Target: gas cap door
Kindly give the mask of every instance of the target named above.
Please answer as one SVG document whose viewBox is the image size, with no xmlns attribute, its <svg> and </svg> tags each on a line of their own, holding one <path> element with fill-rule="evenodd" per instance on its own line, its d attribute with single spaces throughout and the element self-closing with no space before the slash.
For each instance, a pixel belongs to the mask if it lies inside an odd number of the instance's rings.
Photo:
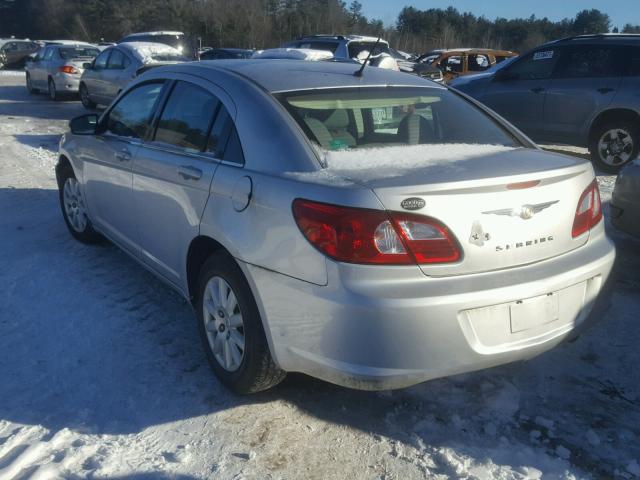
<svg viewBox="0 0 640 480">
<path fill-rule="evenodd" d="M 244 211 L 249 205 L 252 195 L 252 179 L 248 176 L 243 176 L 238 179 L 233 187 L 232 196 L 232 202 L 234 210 L 238 212 Z"/>
</svg>

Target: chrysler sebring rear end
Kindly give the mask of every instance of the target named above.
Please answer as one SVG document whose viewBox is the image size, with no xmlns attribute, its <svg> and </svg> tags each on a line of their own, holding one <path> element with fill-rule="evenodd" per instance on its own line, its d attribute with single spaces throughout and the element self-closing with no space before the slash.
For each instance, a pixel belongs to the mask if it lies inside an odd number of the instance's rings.
<svg viewBox="0 0 640 480">
<path fill-rule="evenodd" d="M 267 388 L 283 378 L 282 372 L 303 372 L 337 384 L 364 389 L 400 388 L 431 379 L 533 357 L 576 334 L 596 318 L 616 253 L 604 230 L 599 190 L 591 164 L 580 159 L 544 152 L 494 114 L 451 91 L 424 80 L 394 72 L 366 70 L 362 79 L 352 76 L 352 65 L 274 62 L 267 74 L 259 60 L 160 68 L 142 77 L 139 82 L 175 78 L 186 82 L 191 71 L 222 86 L 237 110 L 233 116 L 243 159 L 242 166 L 222 160 L 214 172 L 206 207 L 188 222 L 199 222 L 196 239 L 174 229 L 152 239 L 161 251 L 177 250 L 176 258 L 183 258 L 175 285 L 194 302 L 214 372 L 230 387 L 243 392 Z M 145 208 L 141 226 L 154 214 L 170 220 L 172 204 L 189 200 L 154 185 L 156 173 L 138 177 L 136 162 L 148 143 L 156 151 L 152 124 L 132 161 L 134 193 L 150 191 L 162 206 Z M 246 321 L 254 306 L 264 333 L 254 340 Z M 248 377 L 262 370 L 250 366 L 267 355 L 275 368 L 257 380 Z M 249 293 L 239 295 L 233 279 L 223 272 L 237 266 Z M 206 254 L 192 255 L 194 242 L 217 249 L 209 262 Z M 88 220 L 92 218 L 91 181 L 82 185 L 88 201 Z M 226 347 L 232 327 L 237 342 Z M 147 245 L 138 245 L 148 265 Z"/>
</svg>

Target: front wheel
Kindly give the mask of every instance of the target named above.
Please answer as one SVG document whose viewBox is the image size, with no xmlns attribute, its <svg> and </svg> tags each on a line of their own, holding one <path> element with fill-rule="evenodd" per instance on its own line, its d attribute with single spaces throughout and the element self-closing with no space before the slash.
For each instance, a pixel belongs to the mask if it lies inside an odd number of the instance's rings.
<svg viewBox="0 0 640 480">
<path fill-rule="evenodd" d="M 259 312 L 247 280 L 233 258 L 225 253 L 216 253 L 205 262 L 200 272 L 196 305 L 200 335 L 210 366 L 220 381 L 233 391 L 240 394 L 254 393 L 268 389 L 280 383 L 287 374 L 277 367 L 272 359 Z"/>
<path fill-rule="evenodd" d="M 83 193 L 78 181 L 70 167 L 65 167 L 61 172 L 59 176 L 59 196 L 63 217 L 68 228 L 73 237 L 83 243 L 98 243 L 102 238 L 93 228 L 92 224 L 88 217 Z"/>
<path fill-rule="evenodd" d="M 605 123 L 595 128 L 591 138 L 589 149 L 593 163 L 601 170 L 610 173 L 617 173 L 625 165 L 637 157 L 640 146 L 640 126 L 634 124 L 630 122 L 614 121 Z"/>
<path fill-rule="evenodd" d="M 26 87 L 28 91 L 29 94 L 32 94 L 37 93 L 38 90 L 33 87 L 31 76 L 28 72 L 26 75 Z"/>
</svg>

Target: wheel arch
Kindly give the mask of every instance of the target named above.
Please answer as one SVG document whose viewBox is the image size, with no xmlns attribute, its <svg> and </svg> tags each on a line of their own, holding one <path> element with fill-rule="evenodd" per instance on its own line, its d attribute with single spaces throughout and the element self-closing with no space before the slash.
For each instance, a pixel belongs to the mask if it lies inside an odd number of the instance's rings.
<svg viewBox="0 0 640 480">
<path fill-rule="evenodd" d="M 72 171 L 77 178 L 75 171 L 71 162 L 65 155 L 60 155 L 57 163 L 55 167 L 56 180 L 59 188 L 61 185 L 61 175 L 64 169 L 68 168 Z"/>
<path fill-rule="evenodd" d="M 186 263 L 186 269 L 187 291 L 189 299 L 193 302 L 196 296 L 198 285 L 198 278 L 201 267 L 208 258 L 215 253 L 221 251 L 226 253 L 231 256 L 230 252 L 220 243 L 209 236 L 203 235 L 199 235 L 192 240 L 188 249 Z"/>
<path fill-rule="evenodd" d="M 599 113 L 590 125 L 588 137 L 589 142 L 593 142 L 595 133 L 599 127 L 608 122 L 615 121 L 628 121 L 633 123 L 638 127 L 640 127 L 640 114 L 633 109 L 623 108 L 612 108 Z"/>
</svg>

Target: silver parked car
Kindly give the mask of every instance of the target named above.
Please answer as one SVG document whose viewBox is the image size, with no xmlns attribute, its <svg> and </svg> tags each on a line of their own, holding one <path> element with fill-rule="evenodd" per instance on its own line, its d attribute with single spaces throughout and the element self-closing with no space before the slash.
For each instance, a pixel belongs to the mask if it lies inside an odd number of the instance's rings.
<svg viewBox="0 0 640 480">
<path fill-rule="evenodd" d="M 616 173 L 627 163 L 638 157 L 640 150 L 640 105 L 637 92 L 640 87 L 640 36 L 631 34 L 607 34 L 603 35 L 583 35 L 550 42 L 523 54 L 507 65 L 488 74 L 461 77 L 451 82 L 451 86 L 475 98 L 493 109 L 537 141 L 568 144 L 588 147 L 594 164 L 604 171 Z"/>
<path fill-rule="evenodd" d="M 80 80 L 79 91 L 82 104 L 87 108 L 95 108 L 97 104 L 108 105 L 132 79 L 147 69 L 160 65 L 179 62 L 183 62 L 189 60 L 176 49 L 165 44 L 144 42 L 128 42 L 107 48 L 96 57 L 93 62 L 85 64 L 85 70 Z"/>
<path fill-rule="evenodd" d="M 363 389 L 399 388 L 430 379 L 529 358 L 547 350 L 586 327 L 604 305 L 602 293 L 611 272 L 616 250 L 605 234 L 598 187 L 590 162 L 543 151 L 490 111 L 429 80 L 371 67 L 360 77 L 353 74 L 358 65 L 288 60 L 222 60 L 163 67 L 151 70 L 132 83 L 103 114 L 76 117 L 61 142 L 57 173 L 63 217 L 73 237 L 85 243 L 107 237 L 192 302 L 210 365 L 221 381 L 237 392 L 253 392 L 274 386 L 289 372 L 302 372 L 342 385 Z"/>
<path fill-rule="evenodd" d="M 77 94 L 79 90 L 80 79 L 84 69 L 84 64 L 93 60 L 101 51 L 95 46 L 90 44 L 65 42 L 58 44 L 50 44 L 41 49 L 35 56 L 26 62 L 26 86 L 30 94 L 45 90 L 53 101 L 58 99 L 61 94 Z"/>
</svg>

